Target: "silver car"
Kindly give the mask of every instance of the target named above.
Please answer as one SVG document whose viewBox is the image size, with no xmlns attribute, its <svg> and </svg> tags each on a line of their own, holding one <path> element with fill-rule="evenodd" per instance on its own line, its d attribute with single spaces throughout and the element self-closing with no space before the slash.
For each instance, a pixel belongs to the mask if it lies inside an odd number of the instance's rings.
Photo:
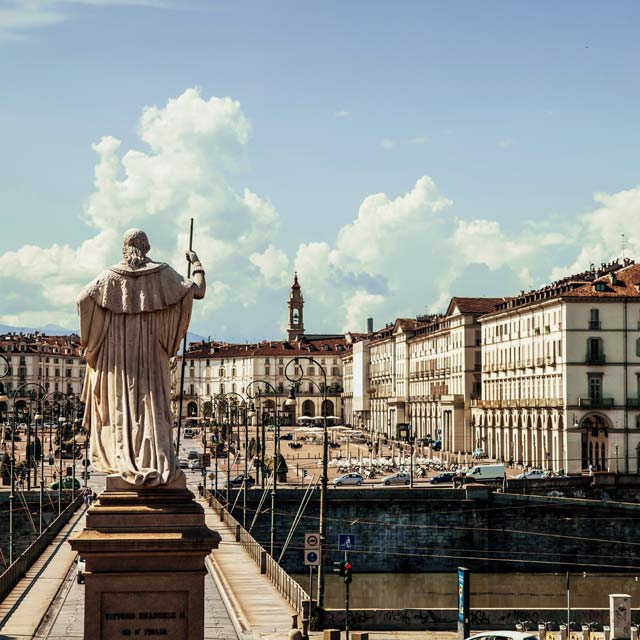
<svg viewBox="0 0 640 640">
<path fill-rule="evenodd" d="M 398 485 L 409 485 L 411 480 L 409 473 L 398 472 L 383 478 L 382 482 L 385 486 Z"/>
<path fill-rule="evenodd" d="M 354 485 L 358 486 L 362 485 L 363 478 L 360 474 L 354 473 L 349 473 L 338 477 L 334 479 L 333 483 L 335 486 L 350 485 Z"/>
</svg>

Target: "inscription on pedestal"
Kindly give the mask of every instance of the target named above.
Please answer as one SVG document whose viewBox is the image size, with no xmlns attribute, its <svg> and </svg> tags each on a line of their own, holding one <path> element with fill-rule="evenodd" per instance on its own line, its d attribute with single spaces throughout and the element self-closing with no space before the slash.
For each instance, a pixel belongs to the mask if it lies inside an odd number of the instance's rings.
<svg viewBox="0 0 640 640">
<path fill-rule="evenodd" d="M 188 593 L 184 591 L 156 591 L 154 592 L 103 592 L 101 599 L 101 640 L 111 640 L 123 638 L 162 638 L 174 640 L 188 640 L 188 619 L 187 615 Z"/>
</svg>

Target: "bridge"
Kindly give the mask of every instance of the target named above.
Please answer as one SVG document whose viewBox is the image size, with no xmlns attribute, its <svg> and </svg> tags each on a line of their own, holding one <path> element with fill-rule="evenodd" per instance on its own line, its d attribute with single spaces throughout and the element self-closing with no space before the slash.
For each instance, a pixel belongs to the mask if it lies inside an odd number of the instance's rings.
<svg viewBox="0 0 640 640">
<path fill-rule="evenodd" d="M 249 640 L 286 638 L 291 627 L 292 613 L 301 612 L 303 600 L 309 597 L 298 584 L 273 562 L 266 568 L 257 543 L 247 532 L 242 531 L 242 539 L 237 542 L 239 525 L 208 492 L 198 498 L 197 484 L 201 476 L 188 473 L 189 487 L 205 510 L 207 527 L 219 531 L 222 538 L 219 548 L 206 559 L 207 573 L 205 580 L 205 640 Z M 84 586 L 76 582 L 75 555 L 67 541 L 83 530 L 87 508 L 80 496 L 47 529 L 49 536 L 28 548 L 0 578 L 0 640 L 20 640 L 28 638 L 47 638 L 51 640 L 83 638 Z M 32 565 L 9 592 L 6 585 L 16 581 L 15 572 L 25 573 L 20 563 Z M 96 483 L 104 485 L 104 477 L 94 474 Z"/>
</svg>

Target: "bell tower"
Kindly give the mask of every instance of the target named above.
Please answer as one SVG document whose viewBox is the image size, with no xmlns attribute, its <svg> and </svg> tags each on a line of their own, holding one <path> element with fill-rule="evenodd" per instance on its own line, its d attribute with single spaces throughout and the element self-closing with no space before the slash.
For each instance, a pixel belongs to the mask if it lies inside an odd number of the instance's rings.
<svg viewBox="0 0 640 640">
<path fill-rule="evenodd" d="M 301 293 L 301 289 L 296 272 L 294 276 L 294 281 L 291 287 L 288 304 L 289 310 L 289 321 L 287 330 L 288 336 L 288 341 L 292 342 L 299 339 L 304 335 L 303 312 L 304 301 Z"/>
</svg>

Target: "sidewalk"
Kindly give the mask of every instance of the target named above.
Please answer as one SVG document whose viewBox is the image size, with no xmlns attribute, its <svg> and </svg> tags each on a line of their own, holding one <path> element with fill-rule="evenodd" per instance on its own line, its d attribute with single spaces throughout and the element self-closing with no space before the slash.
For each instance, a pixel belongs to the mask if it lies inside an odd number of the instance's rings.
<svg viewBox="0 0 640 640">
<path fill-rule="evenodd" d="M 215 577 L 221 584 L 221 589 L 228 598 L 228 604 L 239 623 L 242 635 L 252 632 L 256 638 L 267 640 L 279 640 L 286 638 L 291 626 L 291 616 L 294 611 L 267 577 L 261 574 L 258 566 L 239 543 L 235 541 L 235 533 L 225 523 L 220 521 L 220 516 L 202 499 L 198 499 L 205 510 L 207 526 L 219 532 L 222 538 L 219 548 L 209 556 Z"/>
<path fill-rule="evenodd" d="M 17 640 L 23 638 L 32 638 L 41 623 L 72 565 L 76 554 L 68 544 L 69 537 L 84 528 L 86 507 L 82 506 L 38 559 L 19 583 L 0 605 L 0 640 Z"/>
</svg>

